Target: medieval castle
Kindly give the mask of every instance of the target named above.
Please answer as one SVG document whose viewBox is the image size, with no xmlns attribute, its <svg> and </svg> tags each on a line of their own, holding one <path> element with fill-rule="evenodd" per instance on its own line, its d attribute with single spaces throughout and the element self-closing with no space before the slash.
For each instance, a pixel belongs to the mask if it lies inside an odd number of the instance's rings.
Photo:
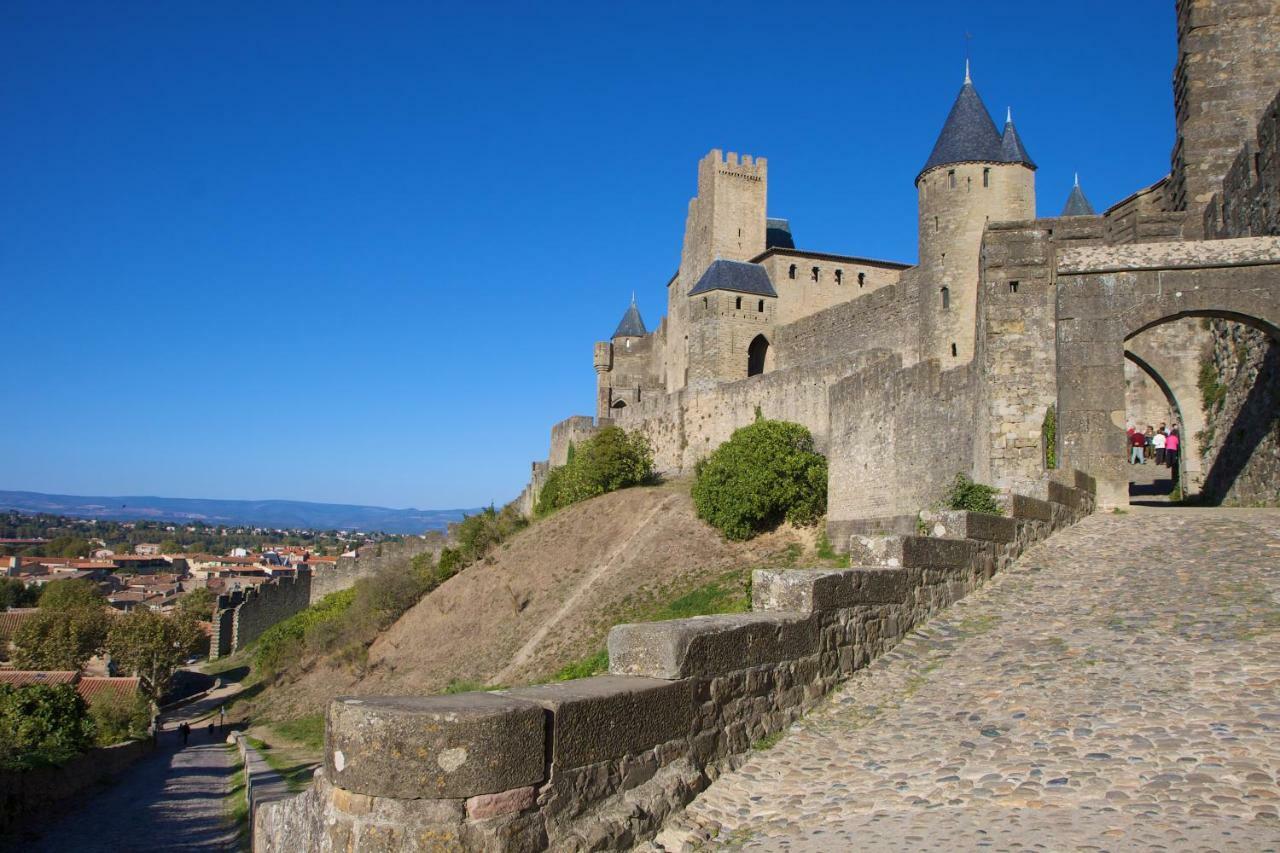
<svg viewBox="0 0 1280 853">
<path fill-rule="evenodd" d="M 650 332 L 633 301 L 609 341 L 595 343 L 596 412 L 554 426 L 549 460 L 534 464 L 533 480 L 521 500 L 528 510 L 547 468 L 565 463 L 569 444 L 610 423 L 648 435 L 661 471 L 685 471 L 760 412 L 807 425 L 830 459 L 829 518 L 836 530 L 905 525 L 959 471 L 1006 488 L 1042 493 L 1053 458 L 1097 476 L 1104 505 L 1128 503 L 1127 474 L 1119 467 L 1127 411 L 1150 409 L 1143 390 L 1185 428 L 1188 488 L 1216 484 L 1223 497 L 1243 472 L 1215 482 L 1194 438 L 1204 425 L 1195 385 L 1200 355 L 1212 347 L 1210 325 L 1187 317 L 1225 317 L 1269 329 L 1267 295 L 1235 308 L 1205 296 L 1224 292 L 1226 269 L 1254 270 L 1277 260 L 1276 229 L 1276 101 L 1280 80 L 1280 8 L 1268 0 L 1178 2 L 1179 58 L 1173 81 L 1178 130 L 1169 175 L 1097 214 L 1077 183 L 1057 218 L 1036 218 L 1035 164 L 1009 113 L 999 129 L 966 70 L 963 85 L 915 182 L 918 198 L 918 265 L 797 249 L 787 221 L 767 216 L 767 160 L 714 150 L 698 163 L 697 194 L 689 204 L 679 269 L 667 283 L 667 316 Z M 920 441 L 952 447 L 952 465 L 939 467 Z M 1173 296 L 1168 276 L 1207 278 Z M 1075 330 L 1091 323 L 1108 327 L 1083 340 Z M 1044 429 L 1051 408 L 1059 426 L 1054 434 Z M 1087 317 L 1075 310 L 1080 300 L 1092 308 Z"/>
</svg>

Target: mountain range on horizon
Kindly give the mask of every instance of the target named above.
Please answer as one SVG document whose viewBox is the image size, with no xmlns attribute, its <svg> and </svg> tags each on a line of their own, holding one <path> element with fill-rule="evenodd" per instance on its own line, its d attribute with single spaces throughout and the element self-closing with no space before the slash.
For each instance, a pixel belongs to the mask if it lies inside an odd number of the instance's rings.
<svg viewBox="0 0 1280 853">
<path fill-rule="evenodd" d="M 81 496 L 0 490 L 0 510 L 15 510 L 26 514 L 42 513 L 117 521 L 165 521 L 179 523 L 203 522 L 208 524 L 241 525 L 275 528 L 333 529 L 400 534 L 420 534 L 430 530 L 444 530 L 448 523 L 461 520 L 465 514 L 474 514 L 478 509 L 421 510 L 287 500 L 244 500 L 158 497 L 154 496 Z"/>
</svg>

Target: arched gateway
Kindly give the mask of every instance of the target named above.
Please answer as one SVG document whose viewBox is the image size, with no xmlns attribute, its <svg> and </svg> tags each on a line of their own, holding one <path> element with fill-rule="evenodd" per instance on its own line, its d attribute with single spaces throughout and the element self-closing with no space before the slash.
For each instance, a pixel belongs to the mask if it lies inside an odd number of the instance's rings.
<svg viewBox="0 0 1280 853">
<path fill-rule="evenodd" d="M 1124 360 L 1127 341 L 1147 329 L 1184 317 L 1219 317 L 1252 325 L 1280 343 L 1280 237 L 1262 237 L 1185 243 L 1155 243 L 1064 250 L 1058 258 L 1056 323 L 1059 456 L 1064 467 L 1085 470 L 1098 480 L 1098 501 L 1106 507 L 1128 504 L 1128 476 L 1124 466 L 1125 422 Z"/>
</svg>

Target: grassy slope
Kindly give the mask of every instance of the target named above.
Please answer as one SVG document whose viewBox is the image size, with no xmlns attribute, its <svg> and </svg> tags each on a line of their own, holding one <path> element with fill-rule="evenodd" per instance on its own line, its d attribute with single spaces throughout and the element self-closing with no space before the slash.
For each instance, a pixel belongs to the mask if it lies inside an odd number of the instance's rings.
<svg viewBox="0 0 1280 853">
<path fill-rule="evenodd" d="M 294 680 L 271 686 L 253 701 L 255 719 L 300 719 L 300 728 L 314 736 L 324 704 L 335 695 L 404 693 L 419 694 L 476 688 L 499 677 L 507 685 L 592 674 L 605 664 L 601 652 L 608 628 L 621 622 L 675 618 L 709 612 L 735 612 L 749 608 L 749 579 L 752 568 L 817 562 L 813 532 L 783 529 L 746 543 L 729 543 L 695 517 L 685 481 L 658 486 L 628 489 L 567 508 L 519 533 L 502 547 L 428 595 L 379 638 L 369 650 L 368 665 L 360 672 L 339 664 L 319 663 Z"/>
</svg>

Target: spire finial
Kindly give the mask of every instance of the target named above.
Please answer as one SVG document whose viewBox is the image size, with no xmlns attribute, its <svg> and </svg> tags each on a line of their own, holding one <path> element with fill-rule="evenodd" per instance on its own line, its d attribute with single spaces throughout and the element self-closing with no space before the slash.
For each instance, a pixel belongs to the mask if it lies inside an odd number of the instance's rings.
<svg viewBox="0 0 1280 853">
<path fill-rule="evenodd" d="M 971 84 L 970 64 L 970 60 L 966 57 L 965 66 L 965 71 L 964 84 Z"/>
<path fill-rule="evenodd" d="M 633 290 L 631 297 L 631 304 L 633 307 L 636 303 L 636 300 L 635 291 Z"/>
<path fill-rule="evenodd" d="M 1007 112 L 1006 123 L 1012 123 L 1012 113 L 1011 106 L 1007 107 Z"/>
<path fill-rule="evenodd" d="M 1074 186 L 1078 188 L 1080 184 L 1079 181 L 1079 176 L 1077 171 L 1074 176 Z"/>
</svg>

